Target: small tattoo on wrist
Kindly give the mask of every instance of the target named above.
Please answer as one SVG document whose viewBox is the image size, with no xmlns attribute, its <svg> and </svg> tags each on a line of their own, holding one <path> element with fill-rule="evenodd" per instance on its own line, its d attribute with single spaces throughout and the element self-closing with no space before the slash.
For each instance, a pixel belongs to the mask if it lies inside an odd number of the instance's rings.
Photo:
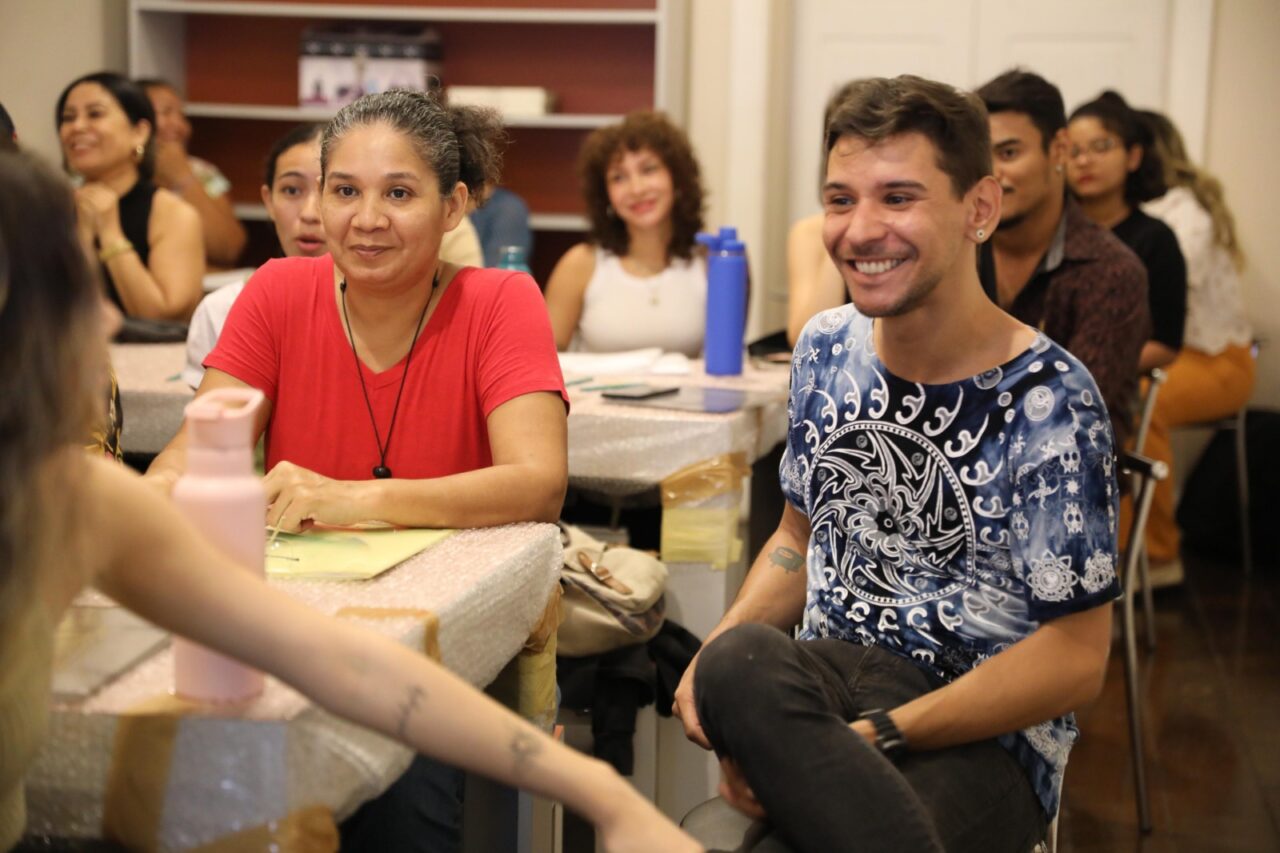
<svg viewBox="0 0 1280 853">
<path fill-rule="evenodd" d="M 769 553 L 769 561 L 778 566 L 788 573 L 798 572 L 804 565 L 804 557 L 794 549 L 784 546 L 779 546 Z"/>
<path fill-rule="evenodd" d="M 527 731 L 517 730 L 511 742 L 510 747 L 514 760 L 514 770 L 517 775 L 523 775 L 528 769 L 533 760 L 542 751 L 542 745 L 534 735 Z"/>
<path fill-rule="evenodd" d="M 426 695 L 422 687 L 414 685 L 409 690 L 400 707 L 400 716 L 396 731 L 397 737 L 403 740 L 406 735 L 409 721 L 413 713 Z"/>
</svg>

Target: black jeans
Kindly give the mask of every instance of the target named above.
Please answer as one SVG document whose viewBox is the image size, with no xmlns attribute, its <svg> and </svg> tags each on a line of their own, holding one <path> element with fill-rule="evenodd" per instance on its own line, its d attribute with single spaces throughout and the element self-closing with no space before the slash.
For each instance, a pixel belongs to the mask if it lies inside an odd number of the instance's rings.
<svg viewBox="0 0 1280 853">
<path fill-rule="evenodd" d="M 911 752 L 895 765 L 847 726 L 860 712 L 874 708 L 891 709 L 940 686 L 940 680 L 890 651 L 837 640 L 796 641 L 765 625 L 743 625 L 720 636 L 703 650 L 696 669 L 695 692 L 700 721 L 717 754 L 736 760 L 778 836 L 795 850 L 817 853 L 841 851 L 968 851 L 1026 853 L 1045 837 L 1046 817 L 1027 777 L 1015 759 L 994 740 L 931 751 Z"/>
<path fill-rule="evenodd" d="M 457 853 L 461 847 L 463 798 L 465 774 L 456 768 L 416 754 L 409 768 L 381 795 L 365 803 L 339 826 L 341 850 L 345 853 Z"/>
</svg>

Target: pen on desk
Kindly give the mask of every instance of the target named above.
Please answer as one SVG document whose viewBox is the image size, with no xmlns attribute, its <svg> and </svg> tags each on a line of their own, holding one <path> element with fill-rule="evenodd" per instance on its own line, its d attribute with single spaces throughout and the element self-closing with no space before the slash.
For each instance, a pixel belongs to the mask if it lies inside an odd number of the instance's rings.
<svg viewBox="0 0 1280 853">
<path fill-rule="evenodd" d="M 583 376 L 568 380 L 565 383 L 566 387 L 570 387 L 592 381 L 593 377 L 589 376 Z"/>
<path fill-rule="evenodd" d="M 608 384 L 588 386 L 580 390 L 587 391 L 601 391 L 635 387 L 645 383 L 628 382 L 626 383 Z"/>
</svg>

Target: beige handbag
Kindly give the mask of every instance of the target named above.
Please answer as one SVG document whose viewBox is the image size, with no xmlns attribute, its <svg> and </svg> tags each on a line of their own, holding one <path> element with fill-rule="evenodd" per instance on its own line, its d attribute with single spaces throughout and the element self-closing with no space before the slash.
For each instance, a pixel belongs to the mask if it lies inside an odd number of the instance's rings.
<svg viewBox="0 0 1280 853">
<path fill-rule="evenodd" d="M 663 622 L 665 610 L 664 592 L 669 570 L 663 563 L 646 552 L 601 542 L 575 526 L 561 523 L 564 560 L 561 576 L 564 618 L 558 633 L 557 652 L 560 656 L 577 657 L 604 653 L 624 646 L 645 642 L 657 634 Z"/>
</svg>

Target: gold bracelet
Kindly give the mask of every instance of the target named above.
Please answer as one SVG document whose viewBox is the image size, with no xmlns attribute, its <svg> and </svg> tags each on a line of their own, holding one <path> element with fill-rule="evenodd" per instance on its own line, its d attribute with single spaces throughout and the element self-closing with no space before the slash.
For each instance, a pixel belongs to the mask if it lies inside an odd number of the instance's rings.
<svg viewBox="0 0 1280 853">
<path fill-rule="evenodd" d="M 108 247 L 100 250 L 98 256 L 101 263 L 105 264 L 111 260 L 123 254 L 136 251 L 134 245 L 127 239 L 123 239 Z"/>
</svg>

